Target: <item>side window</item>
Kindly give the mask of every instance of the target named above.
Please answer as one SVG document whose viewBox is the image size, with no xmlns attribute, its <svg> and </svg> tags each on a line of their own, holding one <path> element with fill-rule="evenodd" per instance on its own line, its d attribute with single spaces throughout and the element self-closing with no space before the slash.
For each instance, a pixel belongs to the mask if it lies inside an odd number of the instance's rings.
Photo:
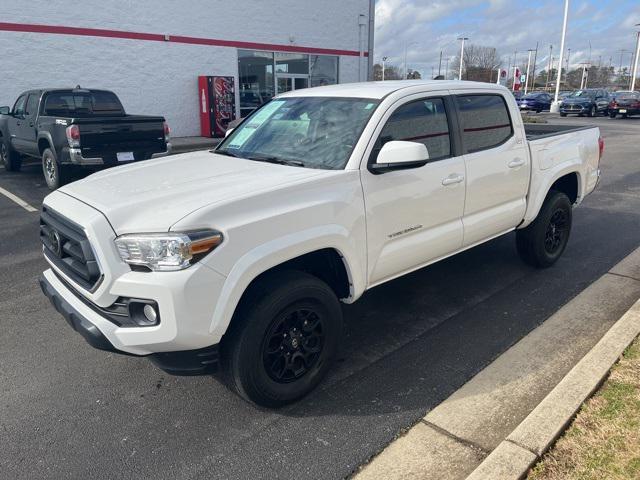
<svg viewBox="0 0 640 480">
<path fill-rule="evenodd" d="M 386 142 L 397 140 L 423 143 L 427 148 L 430 160 L 437 160 L 451 156 L 451 144 L 448 121 L 443 99 L 439 98 L 431 98 L 411 102 L 400 107 L 390 116 L 380 135 L 374 151 L 374 158 Z"/>
<path fill-rule="evenodd" d="M 513 135 L 513 130 L 507 106 L 502 96 L 498 95 L 461 95 L 456 98 L 460 115 L 463 143 L 467 152 L 475 152 L 495 147 L 503 143 Z"/>
<path fill-rule="evenodd" d="M 38 95 L 36 94 L 30 94 L 27 101 L 25 115 L 30 116 L 35 116 L 37 115 L 38 103 Z"/>
<path fill-rule="evenodd" d="M 13 110 L 13 114 L 18 115 L 24 115 L 25 111 L 25 106 L 27 95 L 23 95 L 19 97 L 14 105 Z"/>
</svg>

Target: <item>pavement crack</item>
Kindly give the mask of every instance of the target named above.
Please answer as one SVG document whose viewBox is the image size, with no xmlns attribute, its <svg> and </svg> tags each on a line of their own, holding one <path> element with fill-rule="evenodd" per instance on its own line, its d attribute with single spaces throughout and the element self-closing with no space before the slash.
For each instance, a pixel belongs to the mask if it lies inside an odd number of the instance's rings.
<svg viewBox="0 0 640 480">
<path fill-rule="evenodd" d="M 610 271 L 606 272 L 611 275 L 629 279 L 636 281 L 640 281 L 640 278 L 636 278 L 631 276 L 618 273 Z"/>
<path fill-rule="evenodd" d="M 432 429 L 441 434 L 471 449 L 477 453 L 484 457 L 488 456 L 490 452 L 481 446 L 471 441 L 462 438 L 457 436 L 445 429 L 423 418 L 421 422 Z"/>
<path fill-rule="evenodd" d="M 529 452 L 533 454 L 537 458 L 541 457 L 540 456 L 539 454 L 530 448 L 515 441 L 511 439 L 508 438 L 504 440 L 508 442 L 509 442 L 516 446 Z"/>
</svg>

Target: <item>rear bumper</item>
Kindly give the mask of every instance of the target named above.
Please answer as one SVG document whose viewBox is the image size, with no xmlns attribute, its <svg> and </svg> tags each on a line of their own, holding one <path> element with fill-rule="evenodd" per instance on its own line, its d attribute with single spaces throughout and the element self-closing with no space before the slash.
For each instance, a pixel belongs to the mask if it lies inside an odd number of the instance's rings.
<svg viewBox="0 0 640 480">
<path fill-rule="evenodd" d="M 91 166 L 112 165 L 119 164 L 110 160 L 106 160 L 102 157 L 84 157 L 80 148 L 68 148 L 68 162 L 63 161 L 63 163 L 68 163 L 83 166 Z M 156 152 L 151 154 L 151 158 L 156 158 L 168 155 L 171 153 L 172 148 L 171 143 L 166 143 L 166 151 Z"/>
<path fill-rule="evenodd" d="M 141 357 L 145 356 L 160 368 L 170 374 L 177 375 L 195 375 L 211 373 L 217 370 L 219 362 L 219 344 L 193 350 L 153 353 L 148 355 L 125 351 L 117 348 L 101 330 L 97 325 L 88 318 L 90 310 L 82 311 L 81 305 L 87 307 L 84 303 L 73 302 L 73 293 L 58 281 L 59 285 L 55 286 L 56 278 L 50 270 L 40 276 L 39 283 L 42 290 L 53 306 L 64 318 L 71 328 L 81 335 L 91 346 L 97 349 L 116 353 Z M 109 322 L 105 318 L 103 322 Z M 93 311 L 94 319 L 96 315 Z M 62 285 L 65 289 L 60 288 Z"/>
</svg>

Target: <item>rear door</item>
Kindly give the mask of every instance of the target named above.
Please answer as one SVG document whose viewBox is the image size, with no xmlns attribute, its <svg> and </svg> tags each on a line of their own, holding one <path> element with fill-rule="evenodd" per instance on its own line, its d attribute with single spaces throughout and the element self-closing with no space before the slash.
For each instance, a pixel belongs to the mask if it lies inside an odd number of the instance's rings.
<svg viewBox="0 0 640 480">
<path fill-rule="evenodd" d="M 425 144 L 429 153 L 429 162 L 421 167 L 376 174 L 364 168 L 361 175 L 366 207 L 366 220 L 368 251 L 369 285 L 380 283 L 451 253 L 462 247 L 462 220 L 465 192 L 465 171 L 464 160 L 459 154 L 454 132 L 456 132 L 454 107 L 447 92 L 431 92 L 427 94 L 417 94 L 398 101 L 386 113 L 374 134 L 375 141 L 368 159 L 369 164 L 374 163 L 378 154 L 384 143 L 394 140 L 412 141 Z"/>
<path fill-rule="evenodd" d="M 500 93 L 482 93 L 470 92 L 455 95 L 460 126 L 467 178 L 466 198 L 463 217 L 464 233 L 464 246 L 470 246 L 515 228 L 524 217 L 530 170 L 529 157 L 520 118 L 515 125 L 505 99 Z"/>
</svg>

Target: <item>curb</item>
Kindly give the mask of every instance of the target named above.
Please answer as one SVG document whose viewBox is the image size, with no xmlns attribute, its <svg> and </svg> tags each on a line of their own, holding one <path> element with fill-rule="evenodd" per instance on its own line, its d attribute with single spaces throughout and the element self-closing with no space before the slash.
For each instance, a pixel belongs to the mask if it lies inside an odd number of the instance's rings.
<svg viewBox="0 0 640 480">
<path fill-rule="evenodd" d="M 563 432 L 583 404 L 598 388 L 606 378 L 611 368 L 626 349 L 640 333 L 640 299 L 610 328 L 610 329 L 594 347 L 580 360 L 560 382 L 508 437 L 468 476 L 466 480 L 505 479 L 519 479 L 524 477 L 530 469 L 553 444 Z"/>
</svg>

